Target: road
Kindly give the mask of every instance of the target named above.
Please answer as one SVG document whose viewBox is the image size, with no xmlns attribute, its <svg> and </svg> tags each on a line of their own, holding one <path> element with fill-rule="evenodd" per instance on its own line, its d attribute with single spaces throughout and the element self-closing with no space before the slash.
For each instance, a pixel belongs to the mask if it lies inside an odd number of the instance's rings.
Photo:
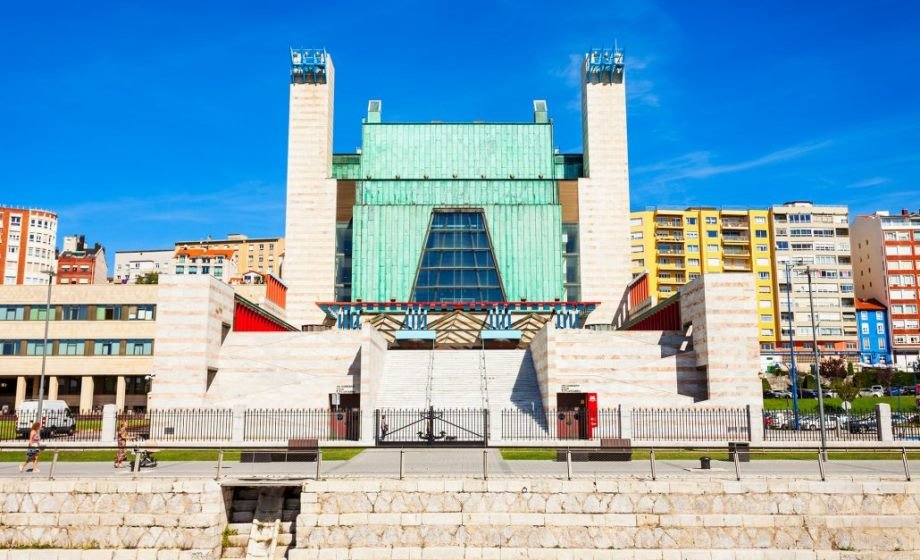
<svg viewBox="0 0 920 560">
<path fill-rule="evenodd" d="M 407 449 L 403 458 L 403 471 L 405 477 L 483 477 L 483 449 Z M 186 462 L 162 462 L 155 468 L 142 470 L 136 475 L 127 468 L 114 469 L 111 462 L 60 462 L 54 468 L 54 478 L 92 477 L 214 477 L 217 473 L 217 463 L 212 461 L 190 461 Z M 400 470 L 400 451 L 396 449 L 368 449 L 349 461 L 323 461 L 320 466 L 322 477 L 371 477 L 398 478 Z M 315 478 L 317 465 L 313 462 L 267 463 L 225 462 L 221 469 L 222 476 L 231 479 L 288 479 Z M 567 476 L 566 462 L 544 461 L 504 461 L 497 449 L 484 450 L 489 478 L 536 476 L 562 478 Z M 828 477 L 851 476 L 904 480 L 904 468 L 901 460 L 831 460 L 824 465 Z M 756 460 L 749 463 L 740 463 L 741 477 L 786 476 L 799 478 L 820 479 L 820 470 L 816 460 Z M 647 478 L 651 476 L 649 460 L 637 460 L 629 462 L 572 462 L 572 476 L 577 478 L 626 476 Z M 729 479 L 735 479 L 735 464 L 727 461 L 713 461 L 711 470 L 699 470 L 699 461 L 679 460 L 656 460 L 656 474 L 661 477 L 675 476 Z M 49 457 L 44 456 L 39 473 L 19 473 L 17 463 L 0 463 L 0 478 L 48 478 L 51 467 Z M 920 476 L 920 461 L 909 461 L 911 473 Z"/>
</svg>

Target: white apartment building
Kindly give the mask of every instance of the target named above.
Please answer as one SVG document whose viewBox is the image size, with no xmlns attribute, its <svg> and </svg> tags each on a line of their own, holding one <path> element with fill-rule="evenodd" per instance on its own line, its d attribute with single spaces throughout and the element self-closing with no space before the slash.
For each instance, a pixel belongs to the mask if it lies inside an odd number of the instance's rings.
<svg viewBox="0 0 920 560">
<path fill-rule="evenodd" d="M 26 284 L 48 284 L 49 278 L 45 271 L 56 270 L 56 253 L 57 217 L 55 213 L 43 210 L 6 207 L 0 206 L 0 283 L 5 285 Z"/>
<path fill-rule="evenodd" d="M 895 363 L 902 367 L 909 367 L 920 361 L 920 298 L 917 293 L 920 282 L 920 212 L 914 213 L 904 210 L 900 215 L 892 216 L 885 212 L 877 212 L 871 215 L 857 217 L 854 221 L 851 234 L 856 282 L 856 294 L 861 298 L 874 298 L 888 308 L 888 314 L 891 345 Z"/>
<path fill-rule="evenodd" d="M 116 284 L 134 284 L 137 278 L 150 273 L 169 274 L 174 253 L 174 249 L 156 249 L 154 250 L 128 251 L 120 251 L 115 253 L 115 272 L 113 280 Z"/>
<path fill-rule="evenodd" d="M 773 206 L 771 210 L 775 253 L 775 271 L 778 314 L 778 350 L 788 350 L 790 333 L 794 339 L 795 350 L 803 352 L 802 358 L 808 361 L 808 355 L 814 348 L 808 284 L 810 271 L 815 314 L 814 321 L 820 353 L 858 359 L 858 340 L 847 206 L 816 206 L 810 202 L 797 201 Z M 790 295 L 786 264 L 792 264 Z"/>
</svg>

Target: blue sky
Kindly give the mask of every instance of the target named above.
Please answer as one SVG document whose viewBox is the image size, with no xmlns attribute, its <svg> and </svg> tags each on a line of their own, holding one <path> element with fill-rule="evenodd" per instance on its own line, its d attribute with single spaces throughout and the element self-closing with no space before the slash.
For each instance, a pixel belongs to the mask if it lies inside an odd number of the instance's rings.
<svg viewBox="0 0 920 560">
<path fill-rule="evenodd" d="M 348 153 L 360 145 L 360 124 L 369 99 L 383 99 L 383 120 L 531 120 L 532 98 L 546 98 L 560 150 L 581 151 L 577 66 L 584 50 L 617 42 L 626 50 L 632 208 L 660 205 L 766 206 L 795 198 L 850 205 L 853 212 L 920 207 L 920 32 L 920 4 L 909 2 L 526 2 L 168 2 L 5 2 L 0 12 L 0 203 L 58 210 L 61 235 L 80 232 L 114 250 L 170 247 L 173 241 L 242 232 L 252 236 L 283 235 L 289 46 L 327 47 L 336 62 L 335 148 Z"/>
</svg>

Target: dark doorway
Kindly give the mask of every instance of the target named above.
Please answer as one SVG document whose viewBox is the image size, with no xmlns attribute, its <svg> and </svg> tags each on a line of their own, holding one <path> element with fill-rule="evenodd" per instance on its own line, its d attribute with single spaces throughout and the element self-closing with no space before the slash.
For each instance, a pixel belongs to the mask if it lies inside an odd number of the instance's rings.
<svg viewBox="0 0 920 560">
<path fill-rule="evenodd" d="M 333 440 L 360 440 L 360 393 L 332 393 L 329 398 L 331 414 L 331 435 Z"/>
<path fill-rule="evenodd" d="M 557 428 L 557 437 L 560 439 L 587 439 L 587 424 L 586 420 L 587 404 L 587 394 L 583 393 L 557 393 L 557 412 L 556 416 Z"/>
</svg>

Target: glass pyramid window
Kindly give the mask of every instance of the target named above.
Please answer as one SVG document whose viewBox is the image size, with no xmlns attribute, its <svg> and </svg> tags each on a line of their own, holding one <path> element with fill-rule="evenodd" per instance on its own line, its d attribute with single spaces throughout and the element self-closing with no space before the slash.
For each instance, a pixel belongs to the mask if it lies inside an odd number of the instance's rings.
<svg viewBox="0 0 920 560">
<path fill-rule="evenodd" d="M 505 301 L 494 257 L 482 212 L 443 212 L 437 211 L 433 213 L 411 301 L 424 302 L 492 302 Z"/>
</svg>

